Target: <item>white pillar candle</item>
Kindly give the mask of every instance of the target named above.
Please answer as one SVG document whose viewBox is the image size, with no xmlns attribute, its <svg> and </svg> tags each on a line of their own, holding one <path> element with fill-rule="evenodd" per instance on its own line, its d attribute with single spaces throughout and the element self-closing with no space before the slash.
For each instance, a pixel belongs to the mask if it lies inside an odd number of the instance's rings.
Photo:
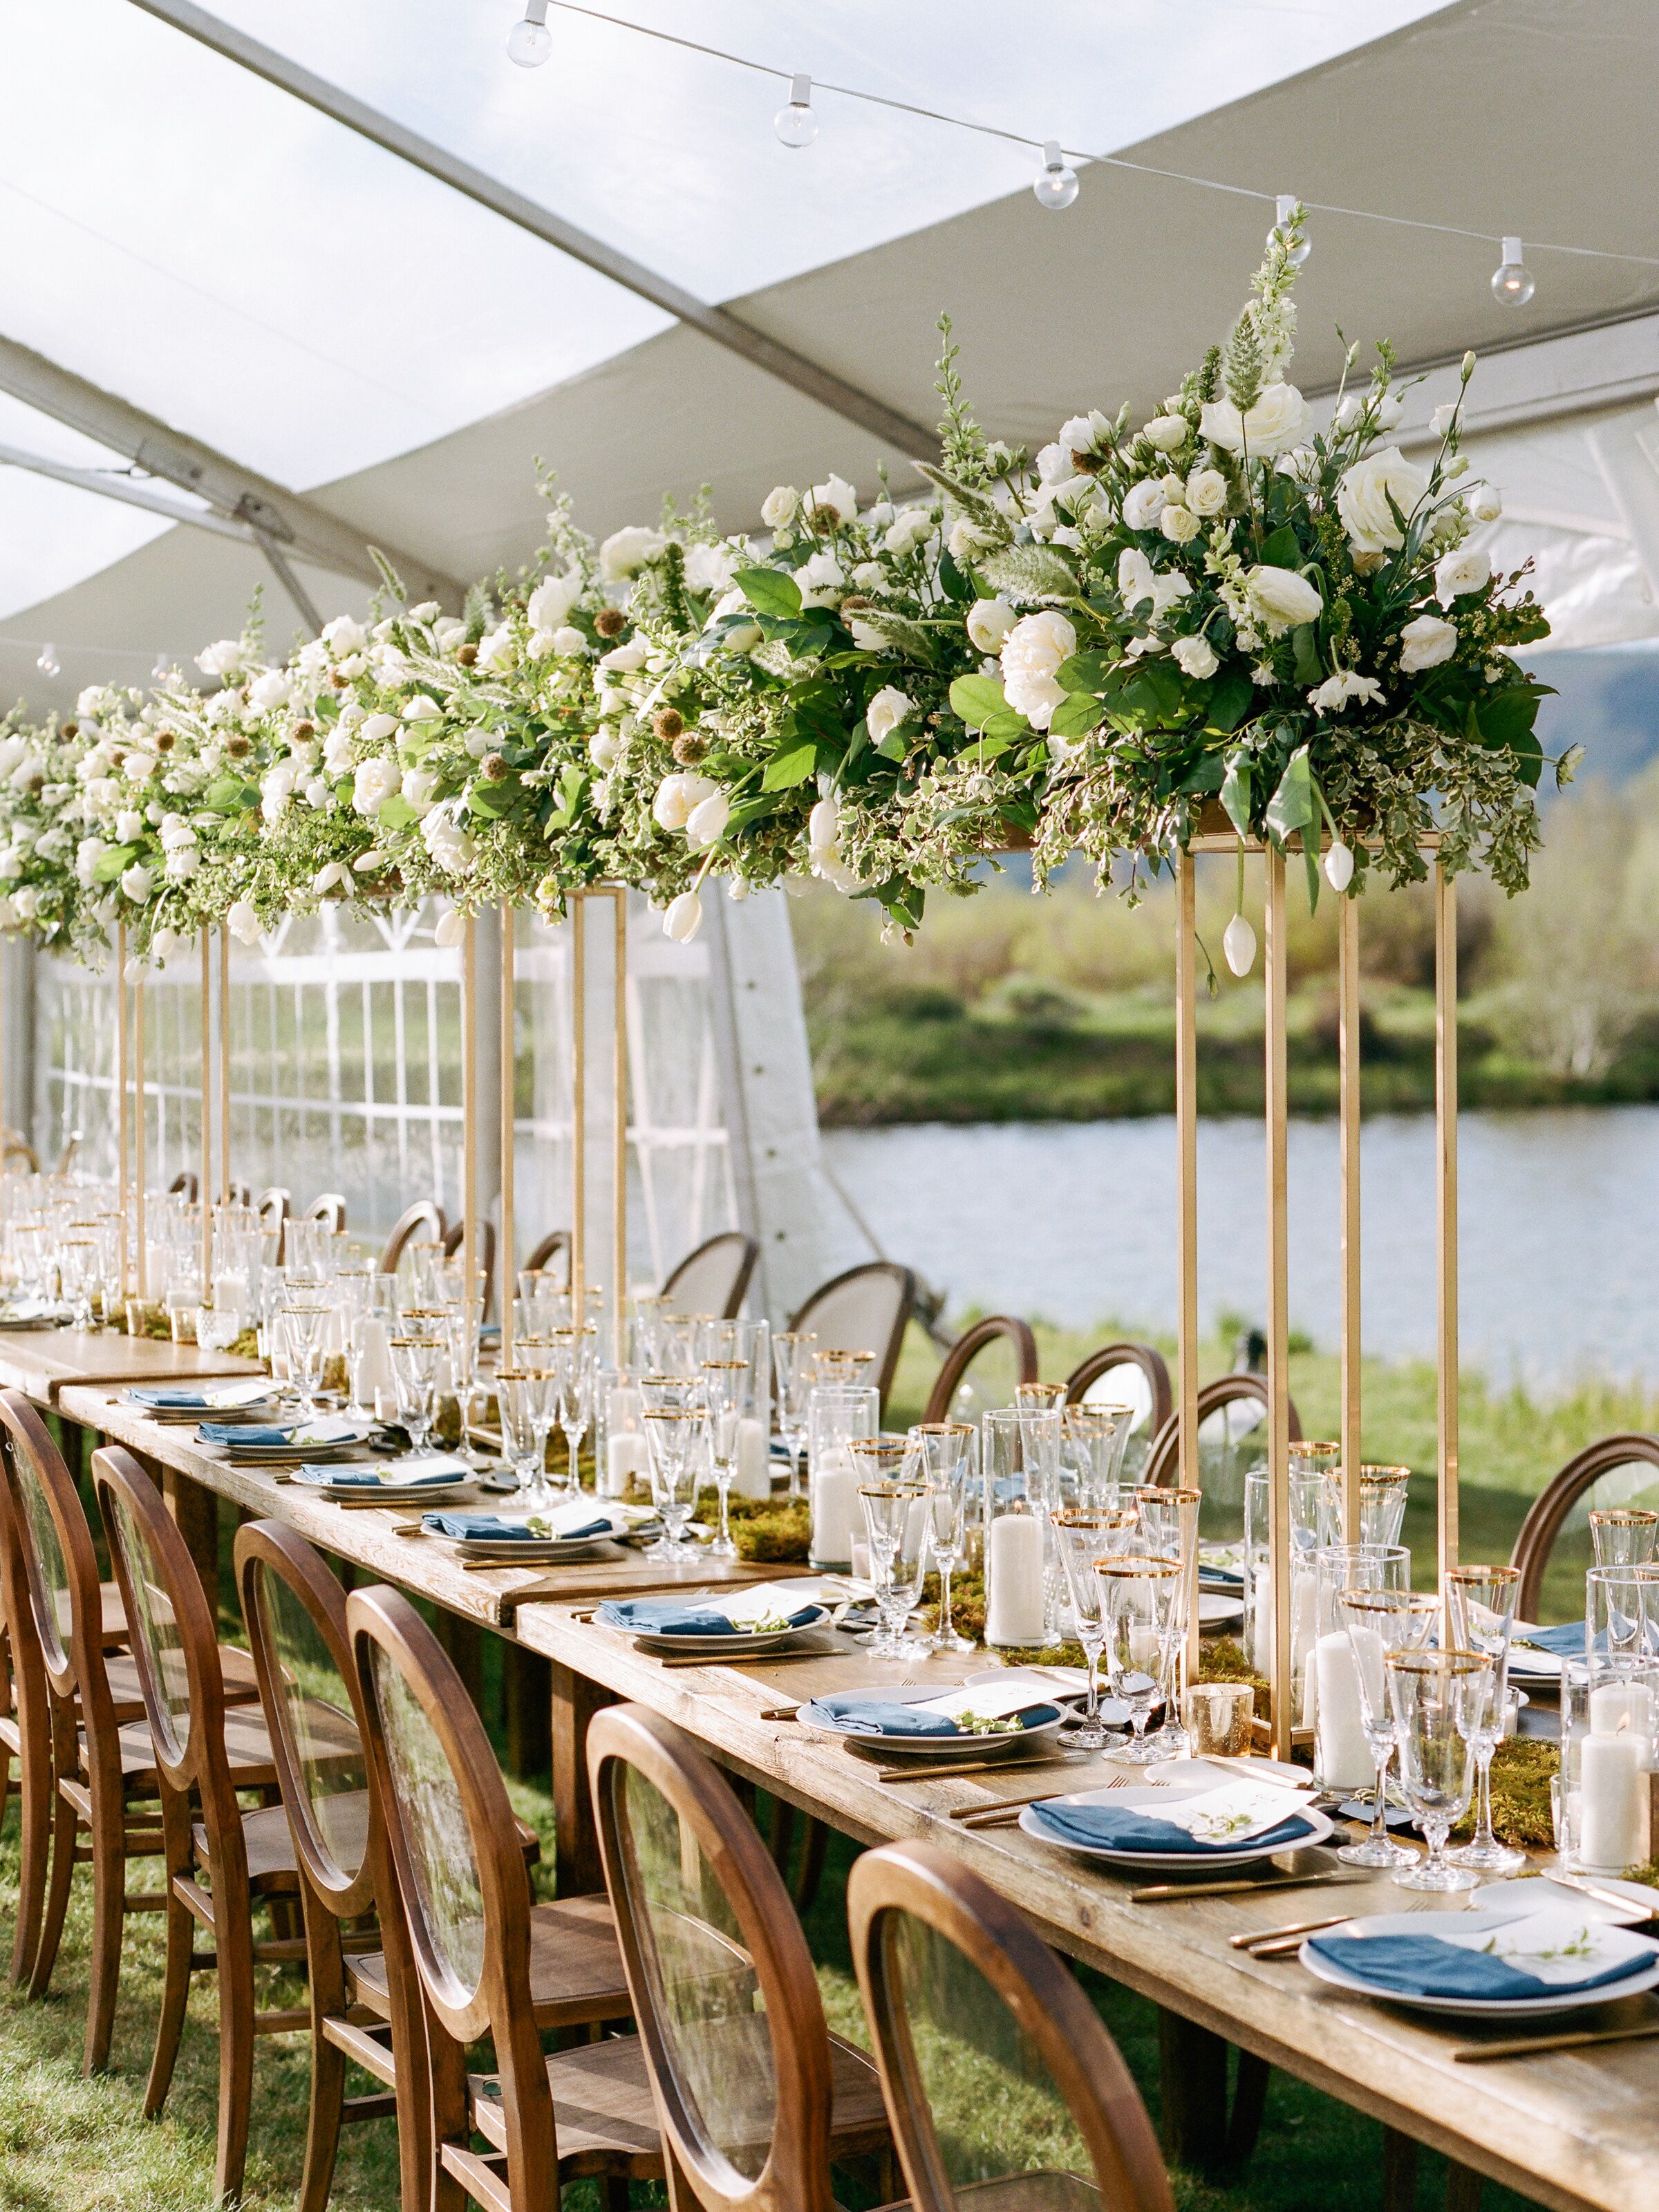
<svg viewBox="0 0 1659 2212">
<path fill-rule="evenodd" d="M 1374 1778 L 1375 1765 L 1362 1725 L 1358 1680 L 1352 1650 L 1346 1632 L 1334 1632 L 1318 1638 L 1311 1656 L 1310 1672 L 1316 1685 L 1316 1723 L 1315 1773 L 1327 1789 L 1350 1790 L 1363 1788 Z"/>
<path fill-rule="evenodd" d="M 1033 1514 L 1009 1513 L 994 1516 L 990 1524 L 987 1571 L 988 1596 L 986 1640 L 991 1645 L 1022 1646 L 1042 1644 L 1044 1632 L 1043 1520 Z"/>
<path fill-rule="evenodd" d="M 241 1271 L 223 1270 L 213 1280 L 213 1304 L 221 1314 L 233 1314 L 240 1318 L 246 1314 L 248 1301 L 248 1287 L 246 1274 Z"/>
<path fill-rule="evenodd" d="M 733 1486 L 737 1495 L 762 1501 L 769 1498 L 771 1491 L 769 1443 L 764 1425 L 754 1416 L 744 1416 L 740 1422 L 736 1472 Z"/>
<path fill-rule="evenodd" d="M 357 1371 L 353 1383 L 359 1403 L 377 1407 L 380 1393 L 393 1393 L 395 1386 L 391 1361 L 387 1326 L 384 1321 L 373 1316 L 360 1321 L 356 1328 Z"/>
<path fill-rule="evenodd" d="M 1588 1868 L 1613 1872 L 1646 1861 L 1650 1854 L 1649 1790 L 1644 1765 L 1645 1740 L 1626 1732 L 1612 1735 L 1590 1735 L 1581 1747 L 1581 1787 L 1580 1858 Z"/>
<path fill-rule="evenodd" d="M 612 1498 L 625 1496 L 635 1477 L 638 1477 L 642 1483 L 648 1482 L 648 1462 L 646 1437 L 639 1432 L 623 1430 L 608 1437 L 605 1494 Z"/>
<path fill-rule="evenodd" d="M 1620 1680 L 1605 1683 L 1592 1691 L 1589 1700 L 1590 1730 L 1596 1735 L 1627 1734 L 1643 1740 L 1644 1747 L 1644 1765 L 1652 1768 L 1656 1729 L 1655 1701 L 1650 1687 L 1644 1682 Z"/>
<path fill-rule="evenodd" d="M 872 1580 L 870 1548 L 867 1538 L 854 1536 L 851 1548 L 851 1574 L 854 1578 L 863 1581 Z"/>
<path fill-rule="evenodd" d="M 1273 1589 L 1270 1566 L 1258 1563 L 1251 1571 L 1252 1607 L 1249 1659 L 1253 1670 L 1262 1676 L 1271 1677 L 1273 1638 Z"/>
<path fill-rule="evenodd" d="M 811 1520 L 811 1564 L 822 1569 L 849 1570 L 854 1537 L 862 1530 L 862 1514 L 859 1497 L 859 1479 L 853 1468 L 850 1453 L 833 1447 L 811 1472 L 810 1495 Z"/>
</svg>

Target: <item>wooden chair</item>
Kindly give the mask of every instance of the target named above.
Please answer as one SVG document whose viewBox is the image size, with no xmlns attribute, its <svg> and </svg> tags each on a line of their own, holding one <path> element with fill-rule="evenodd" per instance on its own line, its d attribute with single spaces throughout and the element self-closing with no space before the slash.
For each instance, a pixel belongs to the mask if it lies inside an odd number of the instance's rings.
<svg viewBox="0 0 1659 2212">
<path fill-rule="evenodd" d="M 238 1791 L 274 1796 L 278 1782 L 270 1734 L 258 1707 L 228 1707 L 212 1613 L 193 1560 L 155 1484 L 128 1451 L 106 1445 L 92 1455 L 94 1487 L 132 1632 L 132 1649 L 149 1723 L 161 1814 L 166 1870 L 167 1950 L 163 1992 L 143 2111 L 151 2118 L 163 2109 L 174 2071 L 193 1969 L 216 1968 L 219 2011 L 219 2103 L 215 2192 L 216 2202 L 239 2199 L 246 2166 L 256 2036 L 308 2028 L 310 2008 L 257 2009 L 255 1965 L 302 1960 L 307 1948 L 303 1936 L 254 1937 L 253 1902 L 296 1896 L 300 1886 L 286 1813 L 276 1802 L 244 1811 Z M 305 1724 L 319 1761 L 359 1758 L 356 1734 L 317 1699 L 305 1699 Z M 193 1942 L 198 1926 L 207 1932 L 212 1948 L 198 1954 Z"/>
<path fill-rule="evenodd" d="M 888 2151 L 889 2141 L 875 2070 L 863 2053 L 828 2030 L 811 1953 L 777 1869 L 728 1782 L 681 1729 L 647 1709 L 626 1705 L 602 1709 L 590 1724 L 586 1751 L 603 1859 L 670 2169 L 670 2203 L 684 2208 L 692 2197 L 708 2212 L 835 2212 L 830 2161 Z"/>
<path fill-rule="evenodd" d="M 60 1177 L 68 1176 L 78 1155 L 82 1140 L 82 1132 L 77 1128 L 69 1133 L 61 1146 L 55 1170 L 56 1174 Z"/>
<path fill-rule="evenodd" d="M 612 1990 L 589 1990 L 582 2002 L 538 2009 L 532 1985 L 535 1929 L 528 1880 L 500 1768 L 459 1675 L 410 1600 L 386 1586 L 351 1593 L 346 1606 L 374 1791 L 385 1814 L 388 1848 L 425 2005 L 433 2131 L 432 2212 L 453 2212 L 468 2197 L 490 2212 L 555 2212 L 563 2183 L 580 2175 L 598 2178 L 611 2212 L 623 2212 L 629 2180 L 662 2181 L 666 2172 L 642 2050 L 637 2037 L 614 2038 L 544 2055 L 541 2026 L 613 2017 L 625 2004 Z M 488 2035 L 494 2044 L 493 2071 L 468 2075 L 467 2047 Z M 481 2154 L 470 2146 L 475 2130 L 490 2148 Z"/>
<path fill-rule="evenodd" d="M 566 1230 L 556 1230 L 544 1237 L 524 1263 L 523 1272 L 556 1273 L 555 1262 L 562 1260 L 564 1284 L 568 1285 L 572 1243 L 570 1232 Z M 516 1294 L 517 1282 L 515 1274 L 514 1286 Z"/>
<path fill-rule="evenodd" d="M 286 1187 L 271 1186 L 259 1194 L 254 1203 L 260 1229 L 266 1234 L 274 1234 L 277 1240 L 277 1264 L 282 1264 L 286 1223 L 292 1212 L 291 1194 Z"/>
<path fill-rule="evenodd" d="M 1546 1620 L 1553 1610 L 1572 1619 L 1583 1603 L 1582 1570 L 1595 1564 L 1587 1515 L 1595 1506 L 1637 1505 L 1650 1509 L 1659 1507 L 1659 1437 L 1643 1432 L 1621 1432 L 1597 1440 L 1570 1460 L 1531 1505 L 1516 1541 L 1510 1562 L 1521 1571 L 1516 1608 L 1518 1618 L 1535 1623 Z M 1545 1589 L 1552 1567 L 1569 1577 L 1562 1605 L 1551 1606 Z"/>
<path fill-rule="evenodd" d="M 447 1226 L 444 1211 L 433 1199 L 416 1200 L 400 1215 L 393 1226 L 379 1261 L 379 1273 L 396 1275 L 404 1250 L 413 1242 L 443 1243 Z"/>
<path fill-rule="evenodd" d="M 682 1311 L 730 1319 L 738 1316 L 758 1257 L 758 1241 L 739 1231 L 731 1231 L 710 1237 L 680 1261 L 662 1284 L 660 1295 Z"/>
<path fill-rule="evenodd" d="M 1197 1401 L 1200 1449 L 1237 1460 L 1244 1443 L 1253 1458 L 1266 1451 L 1265 1432 L 1257 1442 L 1257 1431 L 1264 1429 L 1268 1401 L 1267 1378 L 1253 1372 L 1237 1372 L 1223 1376 L 1200 1388 Z M 1140 1480 L 1146 1484 L 1173 1484 L 1178 1477 L 1179 1414 L 1170 1413 L 1149 1447 Z M 1290 1440 L 1300 1441 L 1303 1428 L 1293 1401 L 1288 1407 Z M 1238 1489 L 1238 1501 L 1242 1507 L 1243 1486 Z M 1213 1487 L 1206 1480 L 1206 1493 Z"/>
<path fill-rule="evenodd" d="M 8 1485 L 0 1478 L 0 1820 L 3 1817 L 15 1769 L 20 1806 L 19 1874 L 12 1964 L 12 1982 L 20 1985 L 27 1981 L 38 1943 L 47 1879 L 52 1800 L 50 1691 L 31 1610 Z"/>
<path fill-rule="evenodd" d="M 864 1852 L 854 1863 L 848 1887 L 854 1960 L 913 2212 L 1174 2212 L 1169 2179 L 1146 2107 L 1111 2036 L 1073 1976 L 1046 1947 L 1013 1905 L 936 1846 L 915 1842 Z"/>
<path fill-rule="evenodd" d="M 817 1288 L 787 1324 L 791 1331 L 815 1333 L 820 1349 L 844 1348 L 872 1352 L 876 1356 L 875 1379 L 884 1411 L 901 1354 L 905 1330 L 915 1304 L 917 1285 L 912 1270 L 888 1261 L 874 1261 L 848 1270 Z"/>
<path fill-rule="evenodd" d="M 167 1187 L 168 1195 L 183 1194 L 192 1206 L 197 1202 L 199 1192 L 198 1177 L 194 1171 L 185 1170 L 176 1175 Z"/>
<path fill-rule="evenodd" d="M 1139 1480 L 1152 1444 L 1170 1417 L 1174 1407 L 1173 1387 L 1167 1363 L 1155 1347 L 1128 1340 L 1109 1343 L 1090 1353 L 1066 1377 L 1066 1403 L 1074 1404 L 1098 1401 L 1131 1404 L 1134 1414 L 1124 1462 L 1125 1479 Z"/>
<path fill-rule="evenodd" d="M 338 1233 L 346 1228 L 347 1202 L 343 1195 L 337 1193 L 325 1193 L 318 1196 L 306 1209 L 301 1218 L 307 1220 L 322 1222 L 330 1231 Z"/>
<path fill-rule="evenodd" d="M 955 1411 L 955 1401 L 970 1367 L 985 1349 L 1005 1340 L 1012 1344 L 1017 1368 L 1016 1382 L 1030 1382 L 1038 1380 L 1038 1352 L 1033 1333 L 1026 1321 L 1015 1317 L 993 1315 L 973 1324 L 955 1340 L 946 1356 L 929 1395 L 923 1417 L 926 1422 L 936 1423 L 954 1419 L 973 1419 L 980 1407 L 976 1399 L 964 1413 Z"/>
<path fill-rule="evenodd" d="M 38 1159 L 33 1146 L 20 1137 L 12 1137 L 0 1146 L 0 1174 L 24 1171 L 33 1174 L 40 1173 Z"/>
</svg>

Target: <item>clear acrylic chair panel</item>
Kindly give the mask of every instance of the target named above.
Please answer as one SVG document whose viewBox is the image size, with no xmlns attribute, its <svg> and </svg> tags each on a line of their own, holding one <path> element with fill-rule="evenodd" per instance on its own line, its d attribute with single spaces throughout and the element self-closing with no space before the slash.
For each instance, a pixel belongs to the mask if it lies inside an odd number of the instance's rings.
<svg viewBox="0 0 1659 2212">
<path fill-rule="evenodd" d="M 1555 1624 L 1583 1618 L 1584 1572 L 1595 1563 L 1589 1522 L 1590 1511 L 1619 1509 L 1659 1510 L 1659 1468 L 1644 1461 L 1633 1461 L 1606 1469 L 1575 1501 L 1555 1538 L 1547 1564 L 1539 1617 L 1540 1623 Z"/>
<path fill-rule="evenodd" d="M 1139 1365 L 1130 1360 L 1111 1365 L 1086 1387 L 1080 1402 L 1085 1405 L 1129 1405 L 1133 1416 L 1120 1477 L 1125 1483 L 1137 1480 L 1148 1455 L 1154 1431 L 1154 1398 L 1151 1381 Z"/>
<path fill-rule="evenodd" d="M 969 1959 L 945 1936 L 908 1913 L 896 1911 L 887 1917 L 884 1934 L 890 1988 L 908 2028 L 921 2088 L 951 2189 L 964 2203 L 994 2204 L 1001 2212 L 1057 2212 L 1099 2204 L 1093 2166 L 1085 2142 L 1048 2066 L 998 1991 Z"/>
<path fill-rule="evenodd" d="M 705 2146 L 744 2181 L 757 2178 L 766 2164 L 777 2119 L 776 2080 L 760 1983 L 741 1938 L 738 1922 L 689 1825 L 650 1781 L 630 1765 L 623 1778 L 626 1881 L 655 2011 L 679 2094 Z"/>
<path fill-rule="evenodd" d="M 1233 1399 L 1214 1408 L 1199 1425 L 1200 1482 L 1203 1498 L 1200 1530 L 1205 1541 L 1235 1541 L 1244 1531 L 1245 1475 L 1264 1462 L 1267 1446 L 1267 1408 L 1258 1399 Z"/>
<path fill-rule="evenodd" d="M 460 1791 L 442 1745 L 416 1696 L 390 1656 L 376 1644 L 371 1647 L 372 1686 L 386 1749 L 392 1805 L 388 1811 L 402 1833 L 416 1894 L 410 1903 L 420 1919 L 428 1949 L 465 2002 L 477 1992 L 484 1970 L 485 1936 L 481 1882 Z"/>
<path fill-rule="evenodd" d="M 189 1684 L 182 1638 L 162 1569 L 152 1549 L 148 1534 L 121 1493 L 112 1487 L 104 1491 L 112 1508 L 115 1537 L 126 1571 L 129 1596 L 127 1620 L 130 1632 L 142 1645 L 158 1701 L 156 1724 L 167 1757 L 175 1762 L 182 1758 L 189 1741 L 191 1718 Z"/>
<path fill-rule="evenodd" d="M 342 1739 L 356 1737 L 349 1692 L 312 1617 L 286 1581 L 261 1563 L 258 1568 L 260 1601 L 282 1680 L 287 1734 L 315 1836 L 345 1884 L 362 1869 L 368 1842 L 368 1772 L 360 1746 L 355 1753 L 342 1751 Z"/>
<path fill-rule="evenodd" d="M 70 1582 L 68 1570 L 46 1491 L 27 1454 L 8 1437 L 5 1446 L 15 1478 L 26 1522 L 26 1564 L 37 1629 L 51 1664 L 56 1669 L 64 1664 L 70 1627 Z"/>
</svg>

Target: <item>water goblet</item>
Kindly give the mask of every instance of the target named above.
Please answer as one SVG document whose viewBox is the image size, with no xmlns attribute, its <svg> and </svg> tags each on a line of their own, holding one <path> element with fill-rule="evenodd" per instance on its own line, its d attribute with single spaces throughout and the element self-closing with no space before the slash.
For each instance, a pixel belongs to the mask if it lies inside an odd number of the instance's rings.
<svg viewBox="0 0 1659 2212">
<path fill-rule="evenodd" d="M 398 1421 L 409 1435 L 413 1453 L 419 1454 L 425 1450 L 433 1424 L 439 1359 L 443 1346 L 437 1337 L 400 1335 L 391 1339 L 390 1351 Z"/>
<path fill-rule="evenodd" d="M 1062 1451 L 1073 1479 L 1077 1510 L 1086 1513 L 1113 1510 L 1119 1505 L 1121 1477 L 1133 1417 L 1133 1408 L 1127 1405 L 1091 1402 L 1064 1407 L 1061 1419 Z"/>
<path fill-rule="evenodd" d="M 1087 1701 L 1082 1717 L 1069 1732 L 1068 1741 L 1079 1748 L 1097 1749 L 1108 1741 L 1108 1733 L 1099 1717 L 1099 1665 L 1106 1634 L 1103 1583 L 1095 1571 L 1097 1560 L 1121 1555 L 1139 1526 L 1137 1515 L 1123 1509 L 1099 1512 L 1065 1511 L 1054 1516 L 1053 1527 L 1072 1601 L 1077 1638 L 1084 1650 L 1088 1675 Z"/>
<path fill-rule="evenodd" d="M 1489 1874 L 1510 1873 L 1525 1863 L 1525 1853 L 1497 1841 L 1492 1827 L 1491 1770 L 1494 1753 L 1504 1735 L 1509 1708 L 1508 1666 L 1520 1576 L 1514 1567 L 1469 1565 L 1449 1569 L 1445 1581 L 1451 1644 L 1486 1656 L 1493 1666 L 1493 1686 L 1475 1737 L 1477 1823 L 1474 1839 L 1448 1853 L 1450 1862 Z"/>
<path fill-rule="evenodd" d="M 777 1425 L 790 1458 L 790 1496 L 801 1495 L 800 1456 L 806 1440 L 817 1338 L 811 1332 L 781 1332 L 772 1339 L 774 1369 L 777 1389 Z"/>
<path fill-rule="evenodd" d="M 1181 1561 L 1174 1557 L 1104 1556 L 1096 1559 L 1094 1569 L 1103 1585 L 1102 1614 L 1112 1694 L 1128 1706 L 1133 1737 L 1114 1754 L 1127 1763 L 1144 1765 L 1165 1755 L 1163 1745 L 1149 1741 L 1145 1734 L 1152 1712 L 1159 1703 L 1168 1704 L 1184 1577 Z"/>
<path fill-rule="evenodd" d="M 1638 1508 L 1599 1508 L 1590 1510 L 1588 1516 L 1595 1565 L 1602 1568 L 1644 1565 L 1653 1562 L 1656 1552 L 1656 1537 L 1659 1535 L 1659 1512 Z"/>
<path fill-rule="evenodd" d="M 326 1331 L 332 1309 L 320 1304 L 289 1304 L 282 1310 L 286 1322 L 291 1377 L 299 1390 L 303 1411 L 307 1419 L 315 1419 L 320 1410 L 318 1401 L 325 1362 Z"/>
<path fill-rule="evenodd" d="M 872 1577 L 879 1624 L 867 1647 L 871 1656 L 886 1658 L 907 1656 L 920 1647 L 904 1633 L 905 1622 L 918 1602 L 927 1562 L 930 1522 L 927 1492 L 918 1483 L 896 1482 L 860 1483 L 859 1493 L 869 1541 Z"/>
<path fill-rule="evenodd" d="M 520 1369 L 500 1369 L 494 1378 L 503 1453 L 516 1479 L 520 1500 L 533 1510 L 543 1510 L 552 1502 L 538 1455 L 535 1409 L 542 1388 L 540 1379 Z"/>
<path fill-rule="evenodd" d="M 1439 1601 L 1431 1595 L 1402 1589 L 1346 1588 L 1335 1597 L 1334 1608 L 1340 1624 L 1349 1638 L 1358 1683 L 1361 1724 L 1376 1769 L 1375 1810 L 1371 1830 L 1364 1842 L 1340 1846 L 1338 1857 L 1359 1867 L 1389 1870 L 1414 1863 L 1417 1853 L 1389 1838 L 1387 1826 L 1387 1773 L 1395 1749 L 1395 1723 L 1389 1701 L 1386 1661 L 1393 1652 L 1425 1650 L 1440 1616 Z"/>
<path fill-rule="evenodd" d="M 647 1548 L 647 1556 L 682 1562 L 697 1556 L 696 1548 L 684 1533 L 695 1504 L 700 1471 L 698 1449 L 705 1418 L 701 1407 L 647 1408 L 642 1416 L 649 1454 L 653 1498 L 664 1525 L 664 1536 Z"/>
<path fill-rule="evenodd" d="M 1433 1651 L 1395 1652 L 1384 1662 L 1404 1796 L 1428 1844 L 1427 1857 L 1393 1875 L 1397 1886 L 1441 1893 L 1476 1887 L 1483 1878 L 1478 1869 L 1452 1863 L 1444 1853 L 1448 1834 L 1468 1807 L 1474 1781 L 1477 1739 L 1492 1689 L 1494 1670 L 1489 1659 L 1480 1654 L 1455 1648 Z"/>
<path fill-rule="evenodd" d="M 951 1575 L 961 1554 L 965 1532 L 964 1522 L 975 1459 L 975 1430 L 967 1423 L 941 1422 L 915 1425 L 908 1432 L 914 1473 L 930 1497 L 932 1558 L 939 1575 L 940 1592 L 937 1626 L 927 1642 L 930 1650 L 964 1652 L 975 1649 L 975 1640 L 957 1630 L 952 1615 Z"/>
</svg>

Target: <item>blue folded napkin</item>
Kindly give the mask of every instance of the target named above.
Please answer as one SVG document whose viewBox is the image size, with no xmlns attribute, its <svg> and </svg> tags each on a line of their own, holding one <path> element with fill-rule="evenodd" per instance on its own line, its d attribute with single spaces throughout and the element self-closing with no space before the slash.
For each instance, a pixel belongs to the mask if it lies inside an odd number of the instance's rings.
<svg viewBox="0 0 1659 2212">
<path fill-rule="evenodd" d="M 1528 1647 L 1543 1650 L 1563 1657 L 1583 1659 L 1585 1655 L 1586 1621 L 1582 1620 L 1538 1630 L 1514 1646 L 1515 1650 L 1521 1654 Z"/>
<path fill-rule="evenodd" d="M 326 1485 L 332 1487 L 344 1486 L 374 1490 L 387 1486 L 374 1470 L 356 1470 L 331 1464 L 302 1463 L 295 1472 L 295 1480 Z M 404 1479 L 400 1486 L 406 1488 L 450 1486 L 467 1479 L 459 1472 L 443 1472 Z"/>
<path fill-rule="evenodd" d="M 752 1630 L 737 1627 L 724 1613 L 691 1607 L 681 1601 L 642 1599 L 607 1601 L 599 1608 L 598 1619 L 603 1625 L 634 1632 L 659 1636 L 713 1636 L 753 1633 Z M 788 1626 L 798 1627 L 811 1623 L 823 1609 L 817 1602 L 804 1607 L 788 1617 Z"/>
<path fill-rule="evenodd" d="M 1218 1590 L 1243 1592 L 1243 1582 L 1242 1574 L 1230 1569 L 1204 1565 L 1200 1563 L 1199 1570 L 1200 1587 L 1212 1586 Z"/>
<path fill-rule="evenodd" d="M 145 1386 L 131 1388 L 126 1394 L 131 1402 L 154 1409 L 170 1410 L 208 1410 L 209 1400 L 200 1389 Z"/>
<path fill-rule="evenodd" d="M 1236 1840 L 1217 1844 L 1202 1842 L 1176 1824 L 1128 1808 L 1103 1802 L 1081 1805 L 1049 1804 L 1033 1807 L 1031 1814 L 1041 1828 L 1058 1841 L 1100 1848 L 1159 1854 L 1181 1853 L 1200 1857 L 1237 1851 L 1247 1846 Z M 1313 1821 L 1298 1813 L 1247 1841 L 1248 1847 L 1265 1854 L 1293 1846 L 1315 1832 Z"/>
<path fill-rule="evenodd" d="M 538 1535 L 521 1522 L 509 1522 L 493 1515 L 433 1512 L 422 1516 L 422 1526 L 434 1532 L 459 1540 L 543 1542 L 549 1540 Z M 562 1534 L 557 1540 L 567 1541 L 611 1534 L 611 1523 L 607 1516 Z"/>
<path fill-rule="evenodd" d="M 834 1718 L 854 1724 L 849 1732 L 884 1736 L 954 1736 L 966 1733 L 950 1717 L 913 1705 L 854 1692 L 841 1692 L 812 1700 L 815 1708 Z M 1020 1717 L 1022 1728 L 1030 1729 L 1046 1724 L 1060 1717 L 1056 1707 L 1044 1705 L 1027 1709 Z"/>
<path fill-rule="evenodd" d="M 1504 2000 L 1563 1996 L 1623 1979 L 1638 1971 L 1647 1960 L 1628 1959 L 1578 1982 L 1545 1981 L 1489 1953 L 1464 1948 L 1430 1936 L 1402 1935 L 1358 1937 L 1331 1935 L 1310 1937 L 1310 1948 L 1329 1963 L 1380 1989 L 1403 1995 Z"/>
<path fill-rule="evenodd" d="M 252 1425 L 204 1422 L 198 1425 L 196 1434 L 199 1441 L 220 1444 L 238 1444 L 259 1448 L 276 1448 L 287 1445 L 293 1440 L 299 1425 Z"/>
</svg>

